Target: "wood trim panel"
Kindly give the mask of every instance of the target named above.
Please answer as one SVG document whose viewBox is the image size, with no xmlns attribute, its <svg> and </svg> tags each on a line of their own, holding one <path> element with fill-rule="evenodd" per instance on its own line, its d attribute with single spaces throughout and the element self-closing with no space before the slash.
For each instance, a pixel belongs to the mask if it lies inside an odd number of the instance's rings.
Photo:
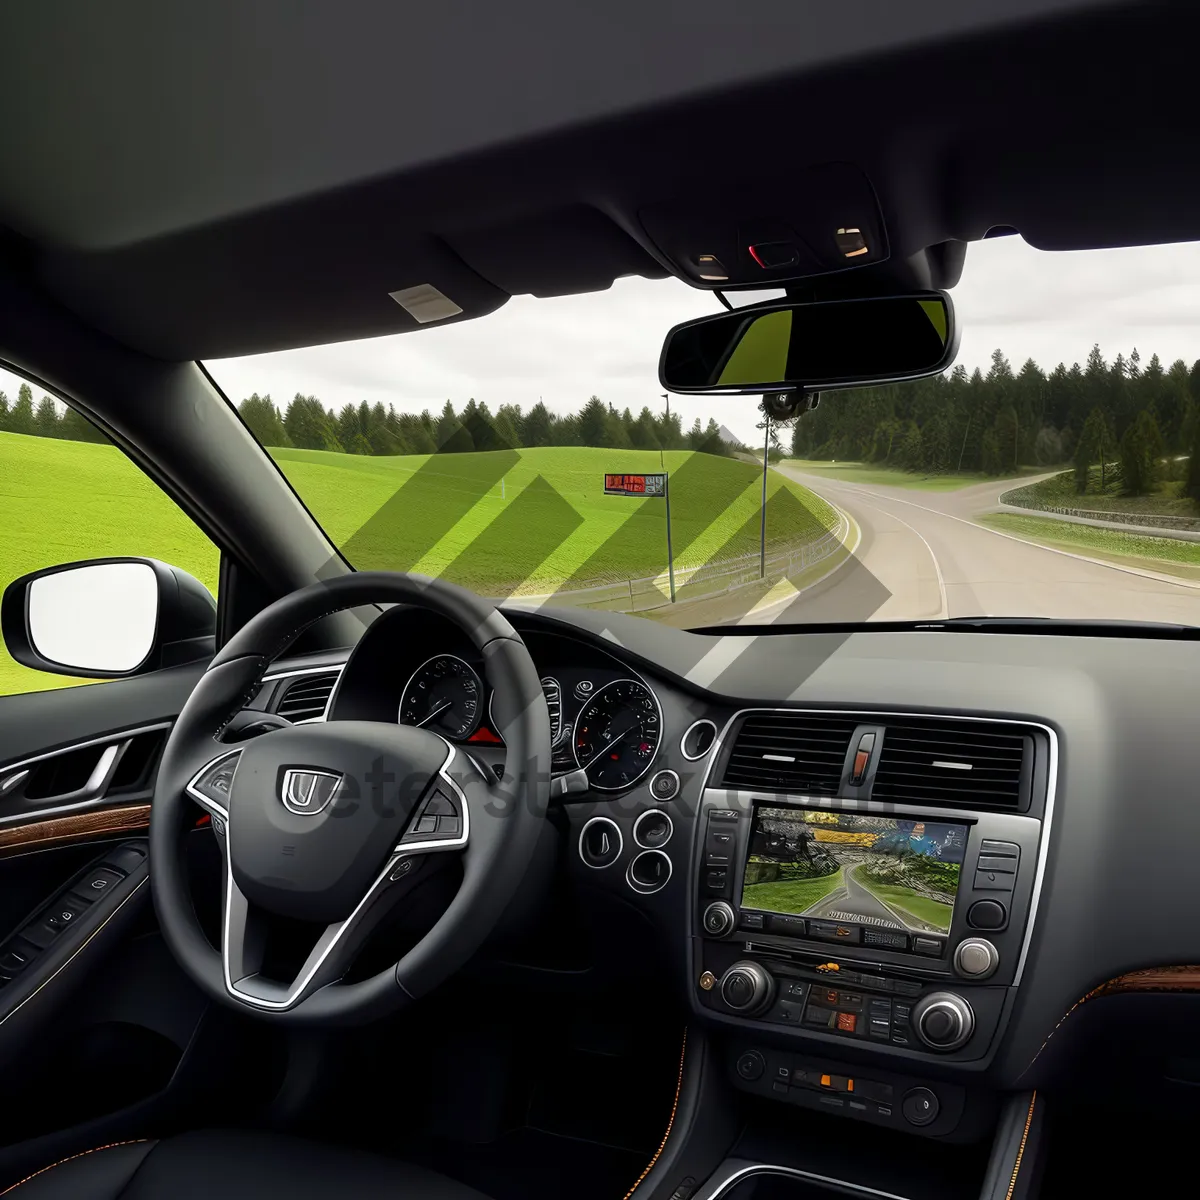
<svg viewBox="0 0 1200 1200">
<path fill-rule="evenodd" d="M 1130 972 L 1115 978 L 1102 985 L 1091 994 L 1092 998 L 1099 996 L 1131 992 L 1187 992 L 1200 991 L 1200 965 L 1189 964 L 1158 967 Z"/>
<path fill-rule="evenodd" d="M 138 804 L 91 810 L 50 819 L 0 828 L 0 857 L 9 856 L 114 835 L 144 830 L 149 826 L 150 804 Z"/>
<path fill-rule="evenodd" d="M 1056 1033 L 1073 1013 L 1088 1001 L 1106 996 L 1131 993 L 1189 993 L 1200 992 L 1200 964 L 1179 964 L 1143 969 L 1122 974 L 1099 985 L 1075 1002 L 1066 1012 L 1047 1036 L 1019 1078 L 1023 1077 L 1035 1063 Z"/>
</svg>

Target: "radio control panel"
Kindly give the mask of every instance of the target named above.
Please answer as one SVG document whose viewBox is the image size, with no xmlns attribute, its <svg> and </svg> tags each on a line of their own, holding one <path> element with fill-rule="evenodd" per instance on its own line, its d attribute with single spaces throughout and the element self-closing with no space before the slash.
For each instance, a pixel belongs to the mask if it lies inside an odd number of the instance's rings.
<svg viewBox="0 0 1200 1200">
<path fill-rule="evenodd" d="M 698 835 L 702 840 L 693 906 L 693 1000 L 702 1011 L 810 1041 L 845 1041 L 902 1054 L 972 1061 L 983 1056 L 998 1034 L 1007 988 L 1018 983 L 1035 881 L 1041 826 L 1037 817 L 1013 813 L 890 809 L 885 813 L 823 800 L 764 799 L 710 789 L 705 795 Z"/>
</svg>

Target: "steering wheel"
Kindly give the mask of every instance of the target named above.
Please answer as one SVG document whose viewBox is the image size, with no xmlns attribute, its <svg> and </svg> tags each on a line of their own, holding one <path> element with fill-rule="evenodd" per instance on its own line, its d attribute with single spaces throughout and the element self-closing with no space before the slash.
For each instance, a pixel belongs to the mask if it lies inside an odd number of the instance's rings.
<svg viewBox="0 0 1200 1200">
<path fill-rule="evenodd" d="M 464 588 L 422 576 L 366 571 L 296 590 L 258 614 L 221 649 L 195 687 L 170 734 L 157 776 L 150 820 L 151 889 L 164 939 L 186 972 L 208 995 L 228 1005 L 267 1018 L 297 1022 L 346 1022 L 372 1020 L 427 992 L 464 964 L 486 937 L 522 880 L 545 816 L 549 794 L 551 742 L 548 711 L 535 666 L 521 638 L 497 609 Z M 271 663 L 310 624 L 341 609 L 379 603 L 415 604 L 434 610 L 460 626 L 478 650 L 494 697 L 492 715 L 506 746 L 504 777 L 498 780 L 433 731 L 384 722 L 340 721 L 284 727 L 234 746 L 219 740 L 226 726 L 250 699 Z M 357 982 L 341 982 L 356 954 L 380 920 L 400 902 L 424 855 L 461 854 L 463 881 L 435 926 L 391 968 Z M 196 805 L 208 813 L 224 860 L 223 916 L 220 952 L 211 946 L 194 913 L 187 877 L 185 843 L 199 816 Z M 280 983 L 268 957 L 272 935 L 300 920 L 316 928 L 315 945 L 292 979 Z"/>
</svg>

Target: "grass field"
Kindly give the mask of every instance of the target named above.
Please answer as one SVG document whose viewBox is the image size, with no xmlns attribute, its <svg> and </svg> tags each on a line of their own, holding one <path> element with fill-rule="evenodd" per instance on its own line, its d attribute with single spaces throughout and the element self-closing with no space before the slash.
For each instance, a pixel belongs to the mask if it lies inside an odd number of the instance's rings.
<svg viewBox="0 0 1200 1200">
<path fill-rule="evenodd" d="M 1149 495 L 1129 496 L 1123 494 L 1118 474 L 1113 468 L 1107 471 L 1103 490 L 1099 466 L 1093 466 L 1089 472 L 1088 492 L 1076 492 L 1074 471 L 1067 471 L 1036 483 L 1015 490 L 1019 496 L 1006 502 L 1041 508 L 1069 508 L 1109 512 L 1134 513 L 1200 518 L 1200 505 L 1181 494 L 1182 482 L 1173 480 L 1160 481 Z"/>
<path fill-rule="evenodd" d="M 457 455 L 363 458 L 318 451 L 277 450 L 272 452 L 306 503 L 355 567 L 407 570 L 442 576 L 488 594 L 535 593 L 653 575 L 666 568 L 664 502 L 603 495 L 604 473 L 660 471 L 658 452 L 583 448 L 540 448 Z M 757 551 L 761 474 L 753 464 L 692 452 L 670 452 L 664 456 L 670 480 L 675 565 L 685 567 Z M 834 510 L 810 491 L 772 471 L 768 495 L 768 543 L 780 546 L 814 538 L 838 523 Z"/>
<path fill-rule="evenodd" d="M 1008 513 L 989 513 L 975 519 L 980 523 L 994 529 L 1048 545 L 1127 565 L 1137 566 L 1188 579 L 1200 579 L 1200 542 L 1138 534 L 1042 517 Z"/>
<path fill-rule="evenodd" d="M 575 448 L 548 448 L 509 452 L 375 458 L 314 451 L 276 450 L 272 454 L 316 517 L 355 567 L 412 570 L 446 577 L 491 595 L 534 594 L 596 581 L 653 575 L 666 568 L 664 502 L 603 495 L 603 473 L 659 471 L 658 453 Z M 5 523 L 0 545 L 0 585 L 39 567 L 96 556 L 149 556 L 180 566 L 217 591 L 218 551 L 154 484 L 113 447 L 0 433 L 0 499 Z M 761 474 L 753 464 L 687 451 L 665 455 L 670 478 L 675 559 L 680 567 L 757 551 Z M 768 546 L 783 546 L 819 536 L 837 523 L 835 510 L 801 486 L 773 471 L 769 477 Z M 80 681 L 21 668 L 0 649 L 0 694 L 67 686 Z"/>
<path fill-rule="evenodd" d="M 215 547 L 158 487 L 115 447 L 0 433 L 0 509 L 3 513 L 3 532 L 0 536 L 0 587 L 37 568 L 90 557 L 117 556 L 153 557 L 183 568 L 216 593 L 219 557 Z M 0 648 L 0 695 L 74 685 L 80 680 L 31 670 L 18 665 Z"/>
<path fill-rule="evenodd" d="M 843 884 L 843 872 L 841 867 L 831 875 L 805 880 L 780 880 L 744 886 L 741 902 L 743 906 L 785 913 L 801 913 Z"/>
<path fill-rule="evenodd" d="M 866 485 L 881 485 L 936 492 L 952 491 L 990 481 L 991 477 L 976 473 L 929 475 L 862 463 L 815 460 L 787 459 L 786 463 L 806 472 L 832 479 Z M 1032 473 L 1036 468 L 1025 468 L 1022 473 Z"/>
<path fill-rule="evenodd" d="M 940 902 L 921 895 L 908 888 L 876 883 L 867 878 L 861 867 L 856 869 L 855 879 L 879 899 L 892 907 L 948 933 L 952 912 L 952 905 Z"/>
</svg>

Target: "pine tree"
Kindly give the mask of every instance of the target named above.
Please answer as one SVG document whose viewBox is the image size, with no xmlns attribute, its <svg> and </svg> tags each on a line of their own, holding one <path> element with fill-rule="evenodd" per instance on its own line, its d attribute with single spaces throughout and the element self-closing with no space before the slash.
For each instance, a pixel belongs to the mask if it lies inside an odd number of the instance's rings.
<svg viewBox="0 0 1200 1200">
<path fill-rule="evenodd" d="M 299 448 L 340 451 L 342 446 L 337 436 L 334 418 L 324 407 L 318 398 L 297 393 L 289 405 L 283 420 L 285 430 L 293 446 Z"/>
<path fill-rule="evenodd" d="M 36 430 L 35 417 L 32 400 L 32 391 L 28 384 L 20 384 L 17 400 L 10 410 L 8 420 L 8 428 L 9 432 L 31 435 L 35 434 Z"/>
<path fill-rule="evenodd" d="M 532 407 L 522 423 L 521 438 L 523 445 L 530 447 L 546 446 L 551 444 L 552 426 L 552 417 L 544 403 L 540 401 Z"/>
<path fill-rule="evenodd" d="M 4 432 L 8 430 L 8 423 L 10 414 L 8 398 L 4 391 L 0 389 L 0 432 Z"/>
<path fill-rule="evenodd" d="M 579 435 L 584 445 L 596 447 L 607 445 L 607 409 L 599 397 L 593 395 L 584 406 L 578 416 Z"/>
<path fill-rule="evenodd" d="M 291 445 L 291 441 L 285 429 L 283 420 L 278 410 L 274 405 L 269 395 L 261 397 L 256 392 L 239 404 L 238 412 L 260 444 L 267 447 L 286 447 Z"/>
<path fill-rule="evenodd" d="M 36 410 L 34 421 L 35 431 L 39 437 L 56 438 L 60 437 L 61 424 L 57 408 L 53 399 L 44 394 Z"/>
</svg>

